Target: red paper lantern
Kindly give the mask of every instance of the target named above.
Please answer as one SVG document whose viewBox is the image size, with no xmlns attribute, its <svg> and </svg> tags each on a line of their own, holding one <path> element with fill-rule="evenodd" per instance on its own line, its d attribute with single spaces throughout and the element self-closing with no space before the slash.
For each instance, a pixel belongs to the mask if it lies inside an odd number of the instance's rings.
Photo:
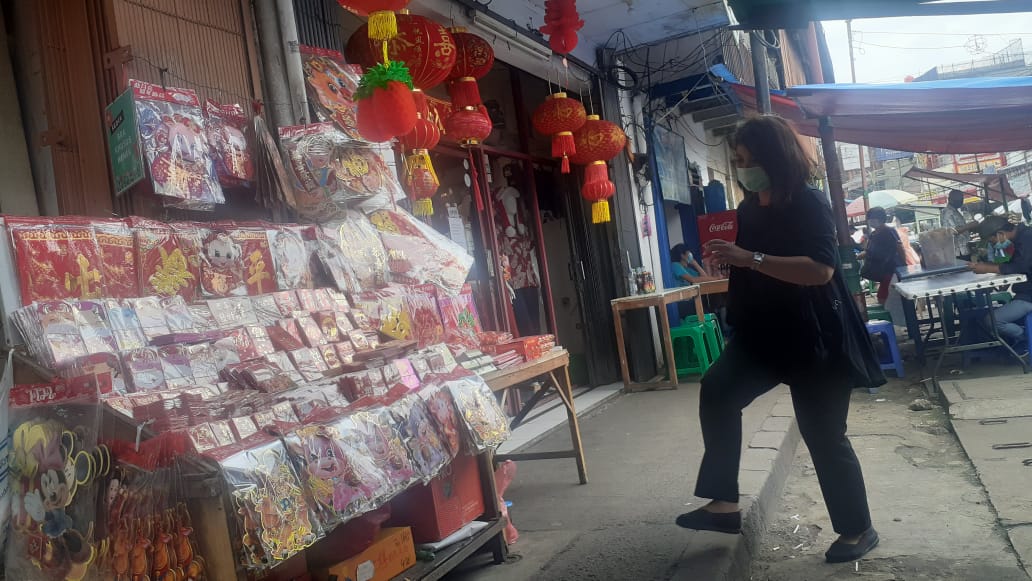
<svg viewBox="0 0 1032 581">
<path fill-rule="evenodd" d="M 423 16 L 413 15 L 404 11 L 397 15 L 398 34 L 388 42 L 388 58 L 393 61 L 402 61 L 411 72 L 414 86 L 419 89 L 427 90 L 443 82 L 450 74 L 455 64 L 457 52 L 455 42 L 450 33 L 441 25 Z M 362 26 L 349 38 L 346 49 L 346 56 L 349 62 L 368 68 L 383 61 L 382 43 L 369 39 L 367 24 Z"/>
<path fill-rule="evenodd" d="M 624 148 L 626 144 L 626 134 L 617 124 L 602 119 L 597 115 L 589 115 L 581 128 L 574 132 L 574 137 L 576 152 L 570 156 L 570 162 L 579 165 L 587 165 L 594 161 L 609 161 L 618 155 Z"/>
<path fill-rule="evenodd" d="M 469 148 L 478 145 L 491 134 L 493 125 L 486 111 L 483 106 L 477 107 L 467 106 L 454 109 L 445 122 L 445 133 L 459 142 L 461 146 Z"/>
<path fill-rule="evenodd" d="M 585 181 L 581 191 L 583 198 L 592 202 L 592 221 L 596 224 L 611 221 L 608 199 L 614 195 L 616 190 L 615 185 L 609 178 L 607 162 L 600 160 L 589 163 L 585 169 Z"/>
<path fill-rule="evenodd" d="M 408 5 L 410 0 L 337 0 L 342 7 L 360 16 L 369 16 L 369 37 L 378 41 L 385 41 L 394 37 L 398 32 L 395 12 L 403 9 Z"/>
<path fill-rule="evenodd" d="M 569 157 L 577 152 L 573 133 L 582 127 L 586 121 L 587 116 L 584 106 L 579 101 L 567 97 L 566 93 L 561 92 L 549 96 L 537 109 L 532 116 L 532 122 L 535 128 L 539 133 L 552 136 L 552 156 L 562 158 L 561 173 L 569 173 Z"/>
<path fill-rule="evenodd" d="M 565 55 L 572 51 L 577 46 L 578 40 L 577 32 L 584 26 L 584 21 L 580 18 L 576 8 L 576 0 L 545 0 L 545 25 L 538 30 L 549 37 L 549 44 L 554 52 Z"/>
<path fill-rule="evenodd" d="M 417 120 L 416 107 L 412 90 L 411 78 L 403 64 L 391 62 L 385 65 L 376 65 L 364 74 L 355 95 L 358 104 L 356 117 L 358 130 L 364 139 L 376 142 L 385 141 L 393 137 L 407 134 L 413 130 Z"/>
<path fill-rule="evenodd" d="M 454 105 L 458 107 L 479 106 L 481 101 L 477 80 L 482 78 L 490 72 L 494 63 L 494 51 L 490 44 L 483 38 L 468 32 L 462 26 L 450 29 L 456 45 L 456 59 L 454 67 L 448 76 L 448 92 Z"/>
<path fill-rule="evenodd" d="M 431 120 L 427 101 L 424 93 L 418 90 L 413 92 L 416 104 L 417 120 L 413 130 L 401 138 L 401 147 L 410 154 L 406 157 L 406 184 L 413 203 L 414 213 L 419 216 L 429 216 L 433 214 L 432 197 L 439 188 L 439 181 L 428 152 L 439 144 L 441 134 L 438 125 Z"/>
</svg>

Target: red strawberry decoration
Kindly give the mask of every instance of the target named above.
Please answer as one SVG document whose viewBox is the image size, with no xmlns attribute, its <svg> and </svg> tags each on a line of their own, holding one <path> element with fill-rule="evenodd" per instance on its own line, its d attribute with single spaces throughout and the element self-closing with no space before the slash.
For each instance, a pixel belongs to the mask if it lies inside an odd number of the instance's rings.
<svg viewBox="0 0 1032 581">
<path fill-rule="evenodd" d="M 411 75 L 403 63 L 395 61 L 376 65 L 368 69 L 361 79 L 355 97 L 358 103 L 357 112 L 357 128 L 362 138 L 375 142 L 386 141 L 393 137 L 406 135 L 414 129 L 417 120 L 416 105 L 412 92 L 413 86 Z"/>
</svg>

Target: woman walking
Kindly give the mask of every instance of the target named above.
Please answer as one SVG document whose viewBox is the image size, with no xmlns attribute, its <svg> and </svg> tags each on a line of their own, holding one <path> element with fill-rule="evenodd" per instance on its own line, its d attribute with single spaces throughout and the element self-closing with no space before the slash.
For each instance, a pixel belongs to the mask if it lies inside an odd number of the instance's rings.
<svg viewBox="0 0 1032 581">
<path fill-rule="evenodd" d="M 746 121 L 737 131 L 734 139 L 739 180 L 749 194 L 737 210 L 739 228 L 737 242 L 712 241 L 705 250 L 730 267 L 728 317 L 736 336 L 701 381 L 700 414 L 705 450 L 694 495 L 713 500 L 703 508 L 679 516 L 676 523 L 685 528 L 738 534 L 741 530 L 738 477 L 742 439 L 742 410 L 756 398 L 782 383 L 789 385 L 799 429 L 811 455 L 834 528 L 840 536 L 826 552 L 827 562 L 845 562 L 859 559 L 878 544 L 878 535 L 872 526 L 860 464 L 845 434 L 851 390 L 885 383 L 868 334 L 838 266 L 837 240 L 830 208 L 823 193 L 808 186 L 813 167 L 793 129 L 780 117 L 765 115 Z"/>
</svg>

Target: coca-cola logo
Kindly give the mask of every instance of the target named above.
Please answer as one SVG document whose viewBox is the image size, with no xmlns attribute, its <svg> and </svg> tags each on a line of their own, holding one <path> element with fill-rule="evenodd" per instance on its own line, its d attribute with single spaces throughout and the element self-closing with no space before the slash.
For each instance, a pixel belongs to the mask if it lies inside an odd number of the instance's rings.
<svg viewBox="0 0 1032 581">
<path fill-rule="evenodd" d="M 724 232 L 729 232 L 734 230 L 734 222 L 730 220 L 720 223 L 716 223 L 710 224 L 709 229 L 709 233 Z"/>
</svg>

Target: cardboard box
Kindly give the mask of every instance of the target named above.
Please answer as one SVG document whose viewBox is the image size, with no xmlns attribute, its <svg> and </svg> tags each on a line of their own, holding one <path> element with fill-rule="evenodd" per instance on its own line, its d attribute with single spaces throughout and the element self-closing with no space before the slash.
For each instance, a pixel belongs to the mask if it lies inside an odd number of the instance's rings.
<svg viewBox="0 0 1032 581">
<path fill-rule="evenodd" d="M 429 484 L 413 487 L 400 495 L 391 503 L 392 515 L 391 524 L 410 526 L 416 543 L 437 542 L 449 536 L 482 515 L 485 509 L 477 457 L 460 454 L 436 477 Z"/>
<path fill-rule="evenodd" d="M 324 571 L 319 572 L 316 576 L 317 581 L 389 581 L 416 564 L 415 552 L 412 534 L 410 528 L 384 528 L 373 545 L 358 555 L 337 564 Z"/>
</svg>

